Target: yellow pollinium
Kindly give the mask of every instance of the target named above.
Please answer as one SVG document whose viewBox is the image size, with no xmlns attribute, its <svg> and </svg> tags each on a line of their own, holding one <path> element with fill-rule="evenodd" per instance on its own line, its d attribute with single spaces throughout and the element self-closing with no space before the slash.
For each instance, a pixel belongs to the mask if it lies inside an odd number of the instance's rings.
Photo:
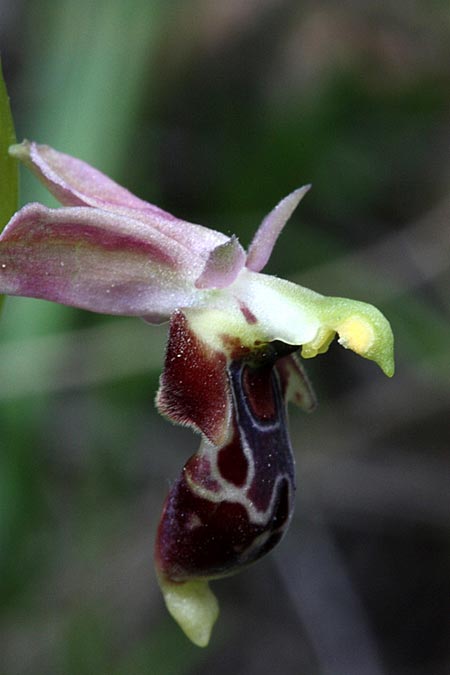
<svg viewBox="0 0 450 675">
<path fill-rule="evenodd" d="M 320 328 L 315 338 L 310 342 L 302 346 L 302 354 L 303 358 L 312 358 L 327 351 L 337 332 L 339 335 L 339 342 L 342 346 L 351 350 L 362 356 L 366 356 L 370 351 L 374 344 L 375 338 L 375 333 L 373 328 L 367 321 L 356 316 L 352 316 L 342 321 L 332 328 L 324 327 Z"/>
<path fill-rule="evenodd" d="M 368 353 L 374 344 L 375 336 L 374 330 L 370 324 L 358 317 L 350 317 L 337 326 L 336 329 L 339 335 L 339 343 L 343 346 L 363 356 Z"/>
</svg>

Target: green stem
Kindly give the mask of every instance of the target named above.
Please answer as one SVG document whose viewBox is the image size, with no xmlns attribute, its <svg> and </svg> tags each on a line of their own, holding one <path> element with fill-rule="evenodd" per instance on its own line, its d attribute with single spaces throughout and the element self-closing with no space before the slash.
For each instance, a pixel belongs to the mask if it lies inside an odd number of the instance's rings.
<svg viewBox="0 0 450 675">
<path fill-rule="evenodd" d="M 7 90 L 3 77 L 2 70 L 0 61 L 0 232 L 18 208 L 18 170 L 17 161 L 8 155 L 8 150 L 9 146 L 16 142 L 14 127 Z M 0 312 L 3 304 L 3 296 L 0 296 Z"/>
</svg>

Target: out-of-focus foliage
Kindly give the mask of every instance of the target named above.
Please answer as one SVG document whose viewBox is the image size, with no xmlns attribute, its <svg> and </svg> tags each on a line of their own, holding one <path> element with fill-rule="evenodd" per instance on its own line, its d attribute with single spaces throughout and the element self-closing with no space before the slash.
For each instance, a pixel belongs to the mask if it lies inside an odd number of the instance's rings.
<svg viewBox="0 0 450 675">
<path fill-rule="evenodd" d="M 280 239 L 268 270 L 324 293 L 358 298 L 378 305 L 391 320 L 396 337 L 397 375 L 388 381 L 372 366 L 337 348 L 306 364 L 319 393 L 319 409 L 308 419 L 291 410 L 292 441 L 297 452 L 299 495 L 295 522 L 277 553 L 244 574 L 221 585 L 222 621 L 207 653 L 190 646 L 165 614 L 152 569 L 152 543 L 164 494 L 199 439 L 160 420 L 152 408 L 163 356 L 165 330 L 131 320 L 104 318 L 38 301 L 7 299 L 0 326 L 0 672 L 11 675 L 46 672 L 117 675 L 210 673 L 312 675 L 447 675 L 450 665 L 450 500 L 449 495 L 450 285 L 450 8 L 443 2 L 366 3 L 280 0 L 240 2 L 121 0 L 38 2 L 0 3 L 0 45 L 19 138 L 29 137 L 90 161 L 145 198 L 186 219 L 237 234 L 246 245 L 263 215 L 287 192 L 309 181 L 313 187 Z M 33 179 L 23 174 L 22 201 L 50 202 Z"/>
</svg>

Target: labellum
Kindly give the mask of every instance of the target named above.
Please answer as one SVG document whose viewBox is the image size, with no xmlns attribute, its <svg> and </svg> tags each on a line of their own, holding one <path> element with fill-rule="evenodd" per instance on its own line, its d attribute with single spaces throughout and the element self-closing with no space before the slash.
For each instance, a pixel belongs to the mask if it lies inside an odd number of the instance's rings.
<svg viewBox="0 0 450 675">
<path fill-rule="evenodd" d="M 189 424 L 202 432 L 203 438 L 199 450 L 188 460 L 166 499 L 158 530 L 155 552 L 156 567 L 169 609 L 192 640 L 200 645 L 207 641 L 216 612 L 205 622 L 205 611 L 199 606 L 197 614 L 192 612 L 193 603 L 170 602 L 175 598 L 184 597 L 193 579 L 196 588 L 202 587 L 212 603 L 213 597 L 205 584 L 209 580 L 233 574 L 263 556 L 279 542 L 286 530 L 292 514 L 295 494 L 295 464 L 287 426 L 286 400 L 293 399 L 306 410 L 312 410 L 315 404 L 313 394 L 296 354 L 298 347 L 278 341 L 247 346 L 229 336 L 223 335 L 223 352 L 211 350 L 191 329 L 187 317 L 181 312 L 176 312 L 172 319 L 165 369 L 157 402 L 160 410 L 174 421 Z"/>
</svg>

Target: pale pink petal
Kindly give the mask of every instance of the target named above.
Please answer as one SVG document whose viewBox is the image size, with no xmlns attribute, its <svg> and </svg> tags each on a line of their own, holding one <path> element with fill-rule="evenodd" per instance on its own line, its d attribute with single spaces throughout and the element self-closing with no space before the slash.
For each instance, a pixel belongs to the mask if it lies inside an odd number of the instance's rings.
<svg viewBox="0 0 450 675">
<path fill-rule="evenodd" d="M 193 305 L 197 294 L 194 284 L 204 265 L 203 259 L 187 253 L 184 248 L 141 222 L 105 211 L 83 207 L 48 209 L 38 204 L 31 204 L 18 211 L 0 236 L 0 294 L 18 295 L 45 299 L 102 313 L 126 315 L 146 315 L 161 320 L 166 319 L 177 307 Z"/>
<path fill-rule="evenodd" d="M 190 223 L 179 219 L 167 212 L 137 197 L 99 171 L 83 161 L 57 151 L 50 147 L 25 140 L 21 145 L 15 145 L 10 148 L 10 154 L 25 163 L 45 185 L 50 192 L 65 206 L 89 206 L 122 214 L 147 223 L 189 250 L 206 257 L 211 250 L 228 239 L 225 235 L 200 225 Z"/>
<path fill-rule="evenodd" d="M 301 200 L 311 187 L 309 184 L 296 190 L 283 199 L 277 205 L 264 219 L 258 229 L 249 247 L 246 265 L 248 269 L 258 272 L 262 270 L 267 263 L 269 259 L 277 239 L 286 223 Z"/>
<path fill-rule="evenodd" d="M 197 288 L 224 288 L 230 285 L 234 281 L 241 269 L 245 266 L 246 256 L 245 252 L 237 238 L 233 235 L 229 240 L 213 249 L 209 255 L 202 273 L 195 283 Z"/>
</svg>

